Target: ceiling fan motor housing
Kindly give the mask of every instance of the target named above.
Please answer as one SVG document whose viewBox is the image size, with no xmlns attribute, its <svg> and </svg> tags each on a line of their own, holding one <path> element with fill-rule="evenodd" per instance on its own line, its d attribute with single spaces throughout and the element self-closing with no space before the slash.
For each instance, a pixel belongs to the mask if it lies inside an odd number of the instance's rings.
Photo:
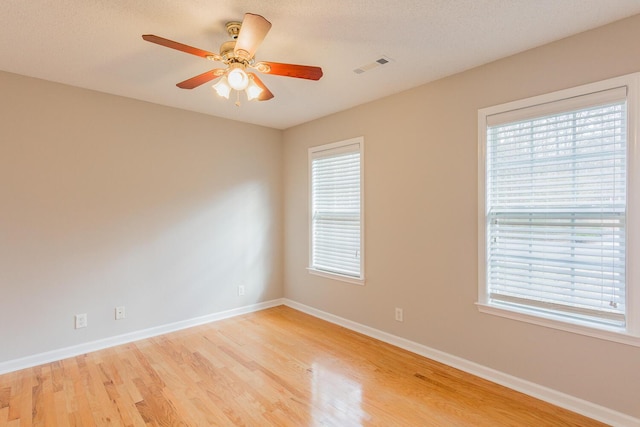
<svg viewBox="0 0 640 427">
<path fill-rule="evenodd" d="M 227 41 L 222 44 L 220 48 L 220 55 L 225 63 L 228 62 L 232 61 L 235 57 L 235 53 L 234 52 L 236 42 L 237 41 L 233 40 L 231 41 Z"/>
</svg>

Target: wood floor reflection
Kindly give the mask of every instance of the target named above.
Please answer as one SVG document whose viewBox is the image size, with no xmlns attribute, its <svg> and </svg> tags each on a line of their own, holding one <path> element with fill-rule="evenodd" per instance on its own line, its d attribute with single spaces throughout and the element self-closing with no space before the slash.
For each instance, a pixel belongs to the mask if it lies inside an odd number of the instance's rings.
<svg viewBox="0 0 640 427">
<path fill-rule="evenodd" d="M 597 426 L 602 424 L 470 375 L 280 305 L 275 308 L 230 319 L 0 376 L 0 427 L 51 426 L 338 426 Z"/>
</svg>

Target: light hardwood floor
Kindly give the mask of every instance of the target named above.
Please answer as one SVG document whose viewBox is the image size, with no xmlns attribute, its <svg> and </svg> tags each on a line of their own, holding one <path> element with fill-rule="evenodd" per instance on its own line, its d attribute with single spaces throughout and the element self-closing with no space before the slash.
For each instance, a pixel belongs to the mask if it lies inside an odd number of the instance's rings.
<svg viewBox="0 0 640 427">
<path fill-rule="evenodd" d="M 51 426 L 338 426 L 597 426 L 602 424 L 435 362 L 283 306 L 266 310 L 0 376 L 0 427 Z"/>
</svg>

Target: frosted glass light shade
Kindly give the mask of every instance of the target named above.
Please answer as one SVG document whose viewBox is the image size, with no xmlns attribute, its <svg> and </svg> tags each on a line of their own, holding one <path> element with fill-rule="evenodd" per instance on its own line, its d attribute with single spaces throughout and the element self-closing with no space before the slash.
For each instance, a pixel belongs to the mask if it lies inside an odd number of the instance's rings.
<svg viewBox="0 0 640 427">
<path fill-rule="evenodd" d="M 250 81 L 246 89 L 246 92 L 248 100 L 252 100 L 255 99 L 262 93 L 263 89 L 259 86 L 257 85 L 253 79 L 250 79 Z"/>
<path fill-rule="evenodd" d="M 218 83 L 216 83 L 213 87 L 216 91 L 218 95 L 223 97 L 227 99 L 229 99 L 231 88 L 227 80 L 227 76 L 223 76 Z"/>
<path fill-rule="evenodd" d="M 228 73 L 227 78 L 229 84 L 234 90 L 240 91 L 246 89 L 249 83 L 249 79 L 246 73 L 242 69 L 238 68 L 234 68 Z"/>
</svg>

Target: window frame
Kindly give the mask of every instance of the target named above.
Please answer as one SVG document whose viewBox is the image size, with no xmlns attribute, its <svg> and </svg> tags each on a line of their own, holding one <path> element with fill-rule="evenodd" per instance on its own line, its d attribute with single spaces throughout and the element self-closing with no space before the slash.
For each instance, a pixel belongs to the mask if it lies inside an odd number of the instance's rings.
<svg viewBox="0 0 640 427">
<path fill-rule="evenodd" d="M 480 312 L 560 330 L 640 347 L 640 263 L 632 261 L 640 256 L 640 146 L 640 73 L 634 73 L 601 81 L 485 108 L 478 109 L 478 298 L 476 304 Z M 487 120 L 490 116 L 575 98 L 625 86 L 627 87 L 627 167 L 626 280 L 625 284 L 627 304 L 626 313 L 626 324 L 624 328 L 609 327 L 573 319 L 568 319 L 564 316 L 542 313 L 534 313 L 534 310 L 521 309 L 494 305 L 489 301 L 487 274 L 487 251 L 486 242 L 488 230 L 487 194 L 485 186 L 487 177 Z"/>
<path fill-rule="evenodd" d="M 353 284 L 361 285 L 365 285 L 365 259 L 364 226 L 364 138 L 362 136 L 336 142 L 310 147 L 308 151 L 308 226 L 309 237 L 308 265 L 307 269 L 310 274 Z M 327 152 L 338 152 L 346 147 L 358 145 L 358 149 L 352 152 L 359 152 L 360 158 L 360 247 L 360 273 L 359 277 L 351 276 L 314 268 L 313 263 L 313 255 L 314 251 L 313 244 L 313 195 L 312 188 L 313 184 L 312 171 L 312 163 L 314 159 L 318 157 L 316 153 Z"/>
</svg>

